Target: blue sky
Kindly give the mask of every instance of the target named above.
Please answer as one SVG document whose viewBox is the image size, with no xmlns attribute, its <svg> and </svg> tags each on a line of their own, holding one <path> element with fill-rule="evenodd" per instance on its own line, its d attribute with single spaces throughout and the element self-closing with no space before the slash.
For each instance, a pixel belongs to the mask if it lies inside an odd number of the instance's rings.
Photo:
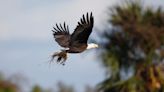
<svg viewBox="0 0 164 92">
<path fill-rule="evenodd" d="M 92 11 L 95 19 L 95 24 L 94 29 L 96 28 L 101 29 L 104 23 L 105 17 L 105 12 L 108 7 L 118 2 L 118 0 L 102 0 L 42 0 L 0 0 L 0 43 L 0 52 L 1 50 L 0 59 L 0 71 L 4 72 L 7 76 L 17 73 L 21 74 L 27 77 L 29 81 L 29 86 L 35 84 L 39 84 L 44 87 L 54 87 L 55 83 L 59 81 L 63 81 L 67 84 L 75 86 L 77 89 L 82 90 L 85 85 L 89 85 L 94 86 L 102 81 L 105 77 L 105 71 L 101 66 L 100 61 L 97 60 L 96 55 L 96 51 L 92 50 L 85 52 L 81 54 L 74 55 L 70 55 L 65 66 L 62 66 L 55 63 L 50 65 L 46 61 L 50 60 L 50 56 L 53 52 L 61 50 L 60 48 L 54 40 L 51 32 L 52 28 L 55 23 L 63 23 L 65 20 L 68 25 L 71 31 L 72 32 L 76 26 L 77 22 L 84 13 Z M 164 5 L 164 1 L 160 0 L 152 1 L 154 0 L 145 0 L 146 4 L 155 5 L 155 6 L 160 5 Z M 97 30 L 94 30 L 91 36 L 95 38 L 94 33 Z"/>
</svg>

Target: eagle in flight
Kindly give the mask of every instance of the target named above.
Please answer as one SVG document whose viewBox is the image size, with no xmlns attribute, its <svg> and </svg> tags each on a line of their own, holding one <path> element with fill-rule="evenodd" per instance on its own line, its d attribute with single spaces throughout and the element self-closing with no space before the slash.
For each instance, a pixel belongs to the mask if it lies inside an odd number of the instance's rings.
<svg viewBox="0 0 164 92">
<path fill-rule="evenodd" d="M 74 31 L 71 35 L 69 31 L 68 25 L 65 24 L 65 21 L 63 25 L 59 24 L 56 24 L 56 27 L 53 27 L 53 31 L 52 29 L 53 35 L 54 37 L 56 42 L 62 47 L 63 47 L 65 48 L 60 51 L 62 52 L 55 52 L 52 56 L 51 62 L 52 61 L 53 61 L 56 56 L 57 58 L 57 62 L 58 62 L 64 65 L 65 62 L 67 58 L 67 53 L 80 53 L 86 50 L 86 49 L 97 48 L 98 46 L 97 44 L 91 43 L 88 44 L 87 42 L 90 34 L 91 34 L 94 23 L 94 19 L 92 13 L 92 11 L 89 16 L 88 12 L 85 17 L 83 13 L 83 15 Z"/>
</svg>

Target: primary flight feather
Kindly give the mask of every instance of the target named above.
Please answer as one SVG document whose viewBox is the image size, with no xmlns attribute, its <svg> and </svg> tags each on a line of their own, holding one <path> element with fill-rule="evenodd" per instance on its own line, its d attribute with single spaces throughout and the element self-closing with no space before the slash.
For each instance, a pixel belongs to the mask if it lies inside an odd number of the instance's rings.
<svg viewBox="0 0 164 92">
<path fill-rule="evenodd" d="M 90 34 L 91 34 L 94 23 L 94 19 L 92 14 L 91 12 L 89 16 L 88 12 L 85 17 L 83 13 L 83 15 L 79 22 L 78 23 L 77 27 L 76 27 L 74 32 L 71 34 L 70 34 L 68 25 L 65 24 L 65 21 L 63 25 L 61 24 L 56 24 L 56 27 L 53 27 L 53 35 L 55 39 L 55 40 L 60 46 L 66 48 L 62 50 L 60 51 L 62 52 L 57 52 L 52 55 L 52 61 L 56 56 L 57 58 L 57 62 L 59 62 L 63 65 L 67 58 L 67 53 L 80 53 L 86 50 L 86 49 L 97 48 L 98 46 L 98 45 L 93 43 L 87 44 L 88 39 Z"/>
</svg>

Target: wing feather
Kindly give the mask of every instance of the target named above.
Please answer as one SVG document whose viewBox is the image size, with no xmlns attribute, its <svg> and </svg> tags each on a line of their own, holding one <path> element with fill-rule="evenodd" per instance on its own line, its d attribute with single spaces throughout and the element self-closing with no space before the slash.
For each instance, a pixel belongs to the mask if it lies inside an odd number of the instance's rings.
<svg viewBox="0 0 164 92">
<path fill-rule="evenodd" d="M 86 23 L 86 21 L 83 13 L 83 22 Z"/>
<path fill-rule="evenodd" d="M 69 28 L 67 24 L 67 31 L 69 34 Z"/>
<path fill-rule="evenodd" d="M 80 20 L 80 23 L 79 21 L 77 26 L 78 27 L 76 27 L 74 32 L 72 33 L 71 38 L 71 44 L 72 44 L 76 43 L 76 45 L 78 41 L 78 43 L 82 43 L 85 44 L 83 43 L 87 44 L 87 40 L 88 40 L 90 34 L 91 34 L 94 22 L 94 19 L 92 15 L 92 11 L 89 18 L 89 16 L 87 12 L 86 16 L 85 18 L 84 14 Z"/>
<path fill-rule="evenodd" d="M 60 27 L 62 31 L 65 31 L 61 24 L 60 23 Z"/>
<path fill-rule="evenodd" d="M 66 27 L 65 21 L 64 23 L 64 30 L 67 30 Z"/>
<path fill-rule="evenodd" d="M 59 26 L 58 26 L 58 24 L 56 24 L 56 28 L 55 27 L 53 27 L 54 30 L 52 30 L 53 31 L 53 36 L 54 36 L 56 42 L 58 43 L 60 46 L 67 48 L 69 47 L 69 42 L 70 42 L 70 34 L 69 34 L 69 28 L 68 28 L 68 24 L 66 29 L 66 25 L 64 21 L 64 27 L 63 28 L 61 24 L 59 24 Z M 60 26 L 60 27 L 59 27 Z"/>
<path fill-rule="evenodd" d="M 87 22 L 89 25 L 89 17 L 87 12 Z"/>
<path fill-rule="evenodd" d="M 56 26 L 58 30 L 57 29 L 58 32 L 62 31 L 59 27 L 57 23 Z"/>
</svg>

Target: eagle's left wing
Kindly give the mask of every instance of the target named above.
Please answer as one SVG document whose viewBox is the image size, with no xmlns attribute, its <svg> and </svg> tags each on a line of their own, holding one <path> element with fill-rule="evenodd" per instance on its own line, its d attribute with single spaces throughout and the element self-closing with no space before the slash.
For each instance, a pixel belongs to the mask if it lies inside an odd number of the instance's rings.
<svg viewBox="0 0 164 92">
<path fill-rule="evenodd" d="M 80 21 L 79 23 L 78 21 L 78 24 L 74 32 L 72 33 L 71 38 L 71 44 L 74 44 L 74 42 L 83 43 L 87 44 L 87 40 L 88 40 L 90 34 L 91 34 L 94 22 L 94 20 L 91 12 L 90 16 L 90 18 L 87 12 L 86 18 L 83 14 L 83 16 Z"/>
<path fill-rule="evenodd" d="M 70 35 L 68 26 L 67 24 L 67 28 L 65 23 L 64 21 L 64 26 L 63 28 L 61 24 L 60 23 L 60 28 L 56 23 L 56 28 L 54 27 L 53 26 L 54 30 L 52 30 L 53 32 L 54 37 L 56 42 L 61 46 L 67 48 L 69 47 L 70 37 Z"/>
</svg>

